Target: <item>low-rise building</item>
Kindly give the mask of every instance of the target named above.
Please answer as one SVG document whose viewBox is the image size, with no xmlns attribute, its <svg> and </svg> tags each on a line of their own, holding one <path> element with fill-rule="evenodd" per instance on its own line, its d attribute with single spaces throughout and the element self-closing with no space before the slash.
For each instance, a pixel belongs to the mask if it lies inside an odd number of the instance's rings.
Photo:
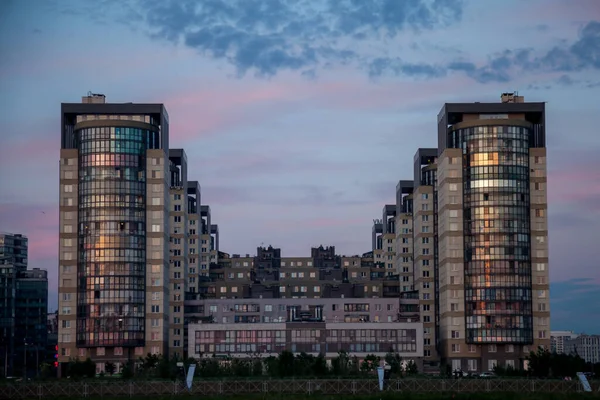
<svg viewBox="0 0 600 400">
<path fill-rule="evenodd" d="M 318 311 L 314 311 L 317 315 L 303 319 L 289 319 L 285 322 L 248 324 L 226 323 L 189 324 L 187 333 L 191 339 L 188 344 L 188 353 L 190 357 L 197 358 L 217 356 L 239 358 L 276 356 L 285 350 L 297 353 L 302 352 L 313 355 L 322 354 L 329 360 L 337 356 L 341 350 L 361 359 L 370 354 L 383 357 L 390 351 L 396 353 L 405 360 L 413 360 L 419 365 L 423 356 L 423 325 L 418 322 L 385 323 L 365 322 L 339 323 L 324 321 L 318 317 Z"/>
</svg>

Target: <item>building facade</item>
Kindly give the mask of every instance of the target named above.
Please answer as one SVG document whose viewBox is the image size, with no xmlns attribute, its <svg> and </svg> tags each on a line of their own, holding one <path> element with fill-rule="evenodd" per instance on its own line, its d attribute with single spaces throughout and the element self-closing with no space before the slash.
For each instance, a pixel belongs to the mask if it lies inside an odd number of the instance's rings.
<svg viewBox="0 0 600 400">
<path fill-rule="evenodd" d="M 573 339 L 580 336 L 572 331 L 551 331 L 550 336 L 551 334 L 551 340 L 550 351 L 557 354 L 565 354 L 566 352 L 565 344 L 568 340 Z"/>
<path fill-rule="evenodd" d="M 567 337 L 564 343 L 564 350 L 566 354 L 574 355 L 578 355 L 587 362 L 594 364 L 600 363 L 600 335 L 589 335 L 584 334 L 573 337 Z"/>
<path fill-rule="evenodd" d="M 414 177 L 412 181 L 399 181 L 396 190 L 396 261 L 400 273 L 413 272 L 413 288 L 419 292 L 421 319 L 424 325 L 424 349 L 426 362 L 433 364 L 438 360 L 454 370 L 475 371 L 491 371 L 495 366 L 523 368 L 526 355 L 539 346 L 550 348 L 545 125 L 545 103 L 525 103 L 523 97 L 506 92 L 499 103 L 473 103 L 445 104 L 438 116 L 438 147 L 434 149 L 418 149 L 414 159 Z"/>
<path fill-rule="evenodd" d="M 107 104 L 103 95 L 90 95 L 82 98 L 82 103 L 62 104 L 62 121 L 60 179 L 59 360 L 62 365 L 73 358 L 84 359 L 88 357 L 98 361 L 101 369 L 103 360 L 120 363 L 150 353 L 168 354 L 169 244 L 169 144 L 168 114 L 162 104 Z M 160 293 L 160 300 L 149 301 L 155 293 Z"/>
<path fill-rule="evenodd" d="M 3 376 L 27 375 L 34 376 L 39 372 L 39 366 L 41 362 L 46 361 L 48 340 L 46 326 L 46 317 L 48 306 L 48 284 L 47 271 L 36 268 L 28 270 L 28 238 L 20 234 L 0 234 L 0 346 L 2 350 L 2 360 L 0 368 Z"/>
<path fill-rule="evenodd" d="M 345 351 L 361 359 L 372 353 L 383 358 L 390 351 L 399 354 L 403 360 L 412 360 L 419 364 L 423 353 L 422 328 L 421 323 L 329 323 L 315 318 L 311 321 L 244 324 L 229 323 L 195 324 L 188 325 L 190 339 L 188 351 L 191 357 L 198 359 L 203 357 L 222 356 L 241 358 L 252 357 L 264 358 L 278 355 L 285 350 L 297 353 L 302 352 L 312 355 L 322 354 L 329 360 L 337 356 L 339 351 Z"/>
</svg>

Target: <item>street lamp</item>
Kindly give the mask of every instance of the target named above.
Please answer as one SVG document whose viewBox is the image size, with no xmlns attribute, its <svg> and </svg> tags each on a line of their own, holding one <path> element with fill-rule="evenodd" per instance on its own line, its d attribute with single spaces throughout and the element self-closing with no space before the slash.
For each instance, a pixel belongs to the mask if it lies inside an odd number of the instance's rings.
<svg viewBox="0 0 600 400">
<path fill-rule="evenodd" d="M 25 382 L 27 379 L 27 346 L 28 344 L 25 337 L 24 339 L 24 371 L 23 369 L 24 378 Z"/>
</svg>

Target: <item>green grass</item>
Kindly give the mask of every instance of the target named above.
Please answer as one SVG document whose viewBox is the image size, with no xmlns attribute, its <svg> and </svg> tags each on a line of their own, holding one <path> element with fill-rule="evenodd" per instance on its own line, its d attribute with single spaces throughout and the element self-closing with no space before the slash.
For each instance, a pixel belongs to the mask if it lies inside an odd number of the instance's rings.
<svg viewBox="0 0 600 400">
<path fill-rule="evenodd" d="M 485 393 L 463 394 L 458 393 L 436 394 L 387 393 L 355 396 L 347 395 L 295 395 L 281 394 L 253 395 L 249 394 L 228 396 L 223 395 L 206 397 L 202 395 L 202 400 L 311 400 L 342 400 L 340 399 L 349 400 L 581 400 L 600 399 L 600 393 L 543 394 L 539 393 L 492 393 Z M 185 394 L 180 396 L 161 396 L 151 397 L 152 400 L 167 400 L 191 398 Z M 149 397 L 131 397 L 130 400 L 148 400 Z M 86 398 L 86 400 L 104 400 L 110 397 L 101 398 Z M 55 399 L 58 400 L 77 400 L 73 398 Z"/>
</svg>

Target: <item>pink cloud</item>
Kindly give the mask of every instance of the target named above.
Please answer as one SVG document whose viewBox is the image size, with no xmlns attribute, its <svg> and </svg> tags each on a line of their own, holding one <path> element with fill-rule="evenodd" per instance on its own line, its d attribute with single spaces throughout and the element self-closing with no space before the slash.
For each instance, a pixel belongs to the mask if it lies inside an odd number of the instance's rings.
<svg viewBox="0 0 600 400">
<path fill-rule="evenodd" d="M 552 205 L 583 205 L 589 207 L 591 210 L 600 211 L 600 205 L 597 203 L 600 198 L 600 164 L 592 162 L 582 166 L 580 162 L 575 165 L 571 165 L 559 170 L 550 170 L 548 173 L 548 202 Z"/>
<path fill-rule="evenodd" d="M 339 77 L 321 81 L 307 81 L 291 75 L 278 78 L 270 81 L 220 82 L 189 85 L 185 90 L 175 91 L 157 100 L 165 103 L 170 113 L 172 140 L 178 143 L 199 138 L 203 136 L 218 133 L 245 126 L 255 126 L 269 120 L 275 120 L 282 115 L 301 111 L 330 109 L 363 112 L 370 111 L 384 112 L 391 110 L 404 111 L 431 105 L 441 105 L 448 100 L 448 93 L 456 93 L 458 88 L 463 88 L 460 93 L 464 95 L 469 93 L 469 89 L 475 86 L 469 78 L 458 76 L 451 79 L 420 82 L 404 82 L 396 80 L 384 81 L 374 84 L 360 75 L 354 73 L 352 77 Z"/>
</svg>

